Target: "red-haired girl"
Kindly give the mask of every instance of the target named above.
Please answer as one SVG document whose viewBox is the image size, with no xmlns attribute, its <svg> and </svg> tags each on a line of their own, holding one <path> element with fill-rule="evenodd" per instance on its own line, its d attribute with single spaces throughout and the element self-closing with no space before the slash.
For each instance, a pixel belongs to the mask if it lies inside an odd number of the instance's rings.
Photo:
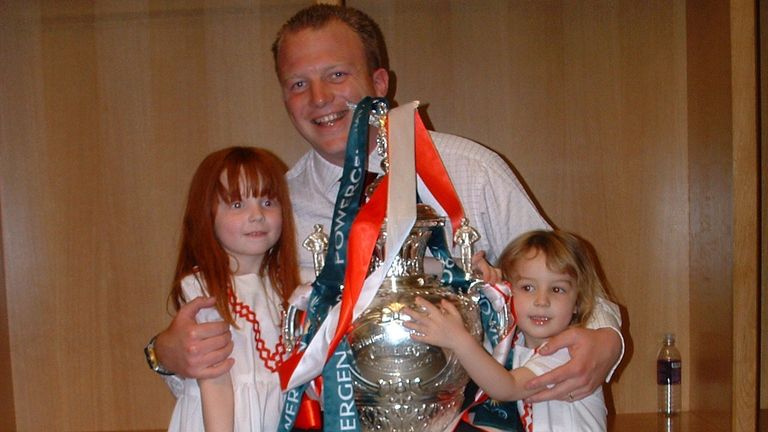
<svg viewBox="0 0 768 432">
<path fill-rule="evenodd" d="M 276 431 L 282 400 L 278 376 L 275 372 L 285 352 L 280 335 L 281 321 L 287 301 L 299 281 L 292 211 L 284 175 L 287 168 L 281 160 L 267 150 L 245 147 L 232 147 L 214 152 L 205 158 L 196 170 L 190 186 L 183 223 L 181 245 L 169 300 L 175 309 L 201 295 L 216 298 L 216 309 L 202 309 L 197 316 L 198 322 L 224 320 L 230 324 L 234 349 L 231 356 L 236 360 L 230 372 L 215 378 L 203 379 L 185 379 L 171 419 L 169 431 Z"/>
</svg>

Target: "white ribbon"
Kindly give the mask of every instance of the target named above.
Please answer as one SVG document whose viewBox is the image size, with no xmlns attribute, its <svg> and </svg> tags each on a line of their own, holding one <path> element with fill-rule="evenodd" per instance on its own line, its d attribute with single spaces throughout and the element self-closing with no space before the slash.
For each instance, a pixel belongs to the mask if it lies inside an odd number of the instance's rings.
<svg viewBox="0 0 768 432">
<path fill-rule="evenodd" d="M 388 141 L 389 173 L 388 196 L 386 224 L 387 234 L 384 263 L 365 279 L 358 301 L 353 308 L 352 317 L 353 322 L 368 307 L 376 294 L 395 258 L 409 234 L 416 218 L 415 128 L 415 112 L 419 104 L 417 100 L 392 109 L 388 112 L 389 134 Z M 341 304 L 337 303 L 330 311 L 306 349 L 290 379 L 286 391 L 301 385 L 320 375 L 329 355 L 329 347 L 337 328 Z"/>
</svg>

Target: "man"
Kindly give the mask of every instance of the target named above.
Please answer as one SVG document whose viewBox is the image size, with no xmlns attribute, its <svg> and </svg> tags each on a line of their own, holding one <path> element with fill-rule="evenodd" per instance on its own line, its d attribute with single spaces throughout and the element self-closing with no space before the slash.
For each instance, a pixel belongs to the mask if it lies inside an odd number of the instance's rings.
<svg viewBox="0 0 768 432">
<path fill-rule="evenodd" d="M 351 106 L 366 96 L 384 97 L 389 89 L 389 75 L 382 62 L 383 43 L 377 26 L 369 17 L 356 9 L 325 5 L 315 5 L 300 11 L 283 26 L 273 46 L 277 74 L 288 114 L 297 130 L 312 147 L 287 174 L 296 220 L 299 243 L 312 232 L 316 223 L 329 227 L 341 175 L 352 111 Z M 507 243 L 523 231 L 550 227 L 539 213 L 510 169 L 496 154 L 471 141 L 451 135 L 432 133 L 432 137 L 462 202 L 470 222 L 482 235 L 476 246 L 485 251 L 489 261 L 493 262 Z M 531 401 L 554 399 L 575 400 L 588 395 L 601 384 L 620 358 L 622 342 L 618 329 L 620 320 L 616 306 L 603 301 L 597 322 L 589 326 L 598 330 L 571 329 L 552 339 L 542 353 L 553 352 L 562 347 L 570 348 L 572 360 L 565 365 L 532 381 L 530 386 L 543 389 Z M 201 378 L 216 376 L 227 371 L 233 362 L 228 357 L 232 347 L 227 325 L 222 323 L 196 324 L 194 317 L 200 308 L 213 306 L 209 299 L 196 299 L 181 309 L 169 327 L 151 341 L 156 358 L 155 369 L 166 369 L 182 376 Z M 300 248 L 302 255 L 300 261 L 306 275 L 312 275 L 312 254 Z M 378 157 L 373 150 L 376 139 L 371 131 L 369 169 L 378 169 Z M 420 186 L 419 192 L 424 202 L 442 210 L 428 191 Z"/>
</svg>

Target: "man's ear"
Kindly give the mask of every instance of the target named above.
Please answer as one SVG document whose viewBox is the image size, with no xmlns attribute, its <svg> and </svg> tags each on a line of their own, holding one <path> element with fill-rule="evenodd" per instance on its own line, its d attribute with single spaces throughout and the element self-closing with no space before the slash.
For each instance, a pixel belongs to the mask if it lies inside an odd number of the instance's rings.
<svg viewBox="0 0 768 432">
<path fill-rule="evenodd" d="M 389 74 L 387 70 L 383 68 L 379 68 L 373 72 L 372 77 L 374 87 L 377 97 L 384 97 L 387 95 L 389 83 Z"/>
</svg>

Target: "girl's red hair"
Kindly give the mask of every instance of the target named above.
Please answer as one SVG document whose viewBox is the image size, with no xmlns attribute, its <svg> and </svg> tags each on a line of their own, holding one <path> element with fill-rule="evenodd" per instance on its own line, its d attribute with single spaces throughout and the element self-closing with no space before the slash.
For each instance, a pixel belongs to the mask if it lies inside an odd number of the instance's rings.
<svg viewBox="0 0 768 432">
<path fill-rule="evenodd" d="M 233 273 L 230 268 L 230 258 L 217 239 L 214 229 L 216 209 L 220 201 L 231 202 L 254 196 L 265 196 L 278 201 L 282 211 L 282 233 L 277 243 L 267 251 L 259 269 L 259 276 L 268 278 L 273 288 L 280 296 L 285 307 L 289 297 L 300 281 L 299 276 L 293 216 L 287 185 L 284 178 L 287 167 L 279 158 L 267 150 L 251 147 L 230 147 L 211 153 L 199 165 L 191 182 L 183 222 L 180 250 L 169 300 L 177 311 L 183 302 L 192 300 L 183 298 L 181 282 L 188 275 L 199 274 L 210 296 L 215 297 L 217 310 L 227 322 L 234 323 L 228 302 L 228 291 L 233 285 Z M 226 183 L 230 188 L 225 188 L 221 181 L 222 173 L 226 173 Z"/>
</svg>

